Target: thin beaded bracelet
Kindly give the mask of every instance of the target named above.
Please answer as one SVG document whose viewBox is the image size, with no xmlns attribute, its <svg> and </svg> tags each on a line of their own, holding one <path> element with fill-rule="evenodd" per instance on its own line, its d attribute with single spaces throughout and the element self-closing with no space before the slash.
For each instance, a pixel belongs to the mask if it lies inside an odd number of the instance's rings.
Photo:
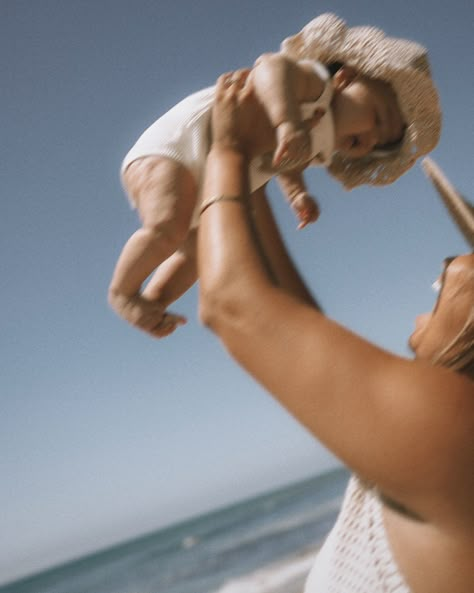
<svg viewBox="0 0 474 593">
<path fill-rule="evenodd" d="M 210 198 L 204 202 L 200 209 L 200 215 L 202 215 L 205 210 L 210 206 L 215 203 L 222 201 L 233 201 L 238 202 L 245 203 L 247 197 L 238 195 L 234 196 L 222 195 L 218 195 L 220 196 Z"/>
</svg>

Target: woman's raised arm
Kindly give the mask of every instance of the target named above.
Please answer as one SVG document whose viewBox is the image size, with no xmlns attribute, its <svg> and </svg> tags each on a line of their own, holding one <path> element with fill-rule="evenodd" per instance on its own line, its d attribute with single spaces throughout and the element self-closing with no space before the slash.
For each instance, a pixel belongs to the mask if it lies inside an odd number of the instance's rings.
<svg viewBox="0 0 474 593">
<path fill-rule="evenodd" d="M 310 431 L 356 472 L 377 485 L 385 494 L 424 518 L 448 522 L 471 511 L 474 488 L 471 469 L 474 426 L 474 401 L 472 383 L 455 373 L 417 361 L 410 361 L 390 354 L 359 337 L 322 314 L 308 297 L 274 283 L 252 226 L 247 184 L 246 138 L 251 136 L 253 114 L 251 100 L 224 77 L 219 81 L 214 116 L 214 143 L 208 157 L 204 189 L 204 204 L 199 233 L 198 258 L 200 281 L 200 312 L 202 321 L 215 332 L 233 357 Z"/>
</svg>

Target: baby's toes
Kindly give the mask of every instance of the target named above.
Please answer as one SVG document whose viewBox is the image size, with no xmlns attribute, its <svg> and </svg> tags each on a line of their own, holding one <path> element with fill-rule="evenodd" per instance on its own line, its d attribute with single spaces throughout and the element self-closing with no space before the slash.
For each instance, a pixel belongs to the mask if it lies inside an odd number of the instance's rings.
<svg viewBox="0 0 474 593">
<path fill-rule="evenodd" d="M 171 313 L 164 313 L 160 322 L 153 327 L 150 332 L 154 337 L 158 338 L 162 338 L 167 336 L 174 332 L 180 325 L 184 325 L 186 322 L 186 318 L 180 315 L 175 314 Z"/>
</svg>

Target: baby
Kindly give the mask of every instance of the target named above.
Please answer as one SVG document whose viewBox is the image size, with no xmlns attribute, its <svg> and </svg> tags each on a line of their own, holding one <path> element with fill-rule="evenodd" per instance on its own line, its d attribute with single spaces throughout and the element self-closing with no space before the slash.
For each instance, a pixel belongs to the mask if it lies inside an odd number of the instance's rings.
<svg viewBox="0 0 474 593">
<path fill-rule="evenodd" d="M 393 182 L 413 165 L 416 159 L 434 148 L 440 134 L 440 112 L 437 93 L 431 79 L 425 49 L 414 42 L 386 37 L 383 32 L 372 27 L 349 28 L 336 15 L 326 14 L 313 20 L 298 34 L 285 40 L 278 54 L 266 54 L 257 60 L 246 80 L 263 110 L 250 163 L 250 192 L 256 192 L 275 175 L 302 227 L 317 218 L 317 207 L 305 189 L 302 172 L 309 165 L 325 166 L 347 189 L 363 184 L 381 185 Z M 201 177 L 209 145 L 209 125 L 214 93 L 213 87 L 188 96 L 148 128 L 126 156 L 122 165 L 122 178 L 131 202 L 139 210 L 142 226 L 125 244 L 114 271 L 109 291 L 109 304 L 127 321 L 156 337 L 166 336 L 186 321 L 183 317 L 167 312 L 167 308 L 196 281 L 195 244 L 200 198 Z M 153 271 L 152 277 L 143 289 L 144 282 Z"/>
</svg>

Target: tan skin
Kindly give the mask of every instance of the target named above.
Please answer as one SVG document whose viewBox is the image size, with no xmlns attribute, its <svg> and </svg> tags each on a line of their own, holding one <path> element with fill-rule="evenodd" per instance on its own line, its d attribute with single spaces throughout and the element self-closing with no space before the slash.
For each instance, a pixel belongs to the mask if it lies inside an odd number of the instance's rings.
<svg viewBox="0 0 474 593">
<path fill-rule="evenodd" d="M 433 315 L 421 321 L 410 342 L 416 353 L 415 361 L 396 356 L 370 343 L 327 317 L 318 309 L 287 254 L 263 191 L 256 203 L 260 219 L 254 232 L 246 194 L 247 149 L 251 141 L 254 110 L 252 98 L 234 85 L 227 87 L 225 76 L 219 80 L 213 120 L 214 143 L 208 157 L 205 181 L 205 197 L 223 194 L 244 196 L 241 201 L 219 201 L 206 208 L 201 217 L 198 244 L 201 319 L 218 337 L 236 361 L 314 435 L 364 480 L 378 487 L 384 502 L 384 518 L 390 544 L 404 577 L 414 593 L 472 593 L 474 589 L 474 471 L 474 379 L 430 363 L 434 350 L 442 348 L 450 338 L 444 318 L 449 317 L 458 328 L 472 311 L 474 255 L 461 256 L 449 265 L 441 294 Z"/>
</svg>

